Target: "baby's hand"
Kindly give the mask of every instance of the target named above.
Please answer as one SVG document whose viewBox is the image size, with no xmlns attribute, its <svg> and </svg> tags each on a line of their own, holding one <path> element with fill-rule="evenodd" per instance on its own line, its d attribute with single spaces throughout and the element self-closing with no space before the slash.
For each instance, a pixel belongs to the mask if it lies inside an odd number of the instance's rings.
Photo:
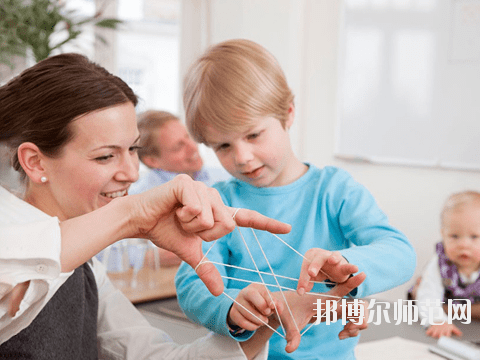
<svg viewBox="0 0 480 360">
<path fill-rule="evenodd" d="M 333 282 L 342 283 L 346 281 L 351 275 L 358 271 L 358 266 L 348 263 L 346 259 L 338 252 L 334 252 L 318 248 L 312 248 L 307 251 L 305 255 L 306 260 L 303 261 L 298 283 L 297 288 L 297 292 L 301 295 L 311 290 L 314 284 L 310 281 L 323 281 L 327 279 Z"/>
<path fill-rule="evenodd" d="M 279 301 L 270 296 L 268 291 L 264 285 L 256 284 L 251 284 L 240 291 L 228 314 L 227 323 L 230 327 L 237 326 L 247 330 L 253 331 L 268 322 L 268 317 L 275 312 L 275 305 L 280 313 L 283 309 L 283 304 Z M 241 307 L 238 303 L 242 305 Z"/>
<path fill-rule="evenodd" d="M 426 334 L 434 338 L 440 338 L 441 336 L 445 336 L 450 337 L 453 335 L 461 336 L 462 334 L 461 330 L 453 324 L 443 323 L 445 324 L 432 325 L 427 329 Z"/>
</svg>

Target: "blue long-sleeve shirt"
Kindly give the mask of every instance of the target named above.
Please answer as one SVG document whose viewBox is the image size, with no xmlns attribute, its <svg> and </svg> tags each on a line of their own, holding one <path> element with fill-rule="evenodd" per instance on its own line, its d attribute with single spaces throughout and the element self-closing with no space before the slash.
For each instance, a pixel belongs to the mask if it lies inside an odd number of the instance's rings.
<svg viewBox="0 0 480 360">
<path fill-rule="evenodd" d="M 358 287 L 356 297 L 363 297 L 390 289 L 409 280 L 413 274 L 416 263 L 415 252 L 406 237 L 399 231 L 390 225 L 386 216 L 381 210 L 368 190 L 354 180 L 346 171 L 333 167 L 320 169 L 310 165 L 307 173 L 293 183 L 279 187 L 258 188 L 236 179 L 214 185 L 227 205 L 237 208 L 248 208 L 292 225 L 292 231 L 288 234 L 279 236 L 287 243 L 302 254 L 314 247 L 340 252 L 349 262 L 358 266 L 367 276 L 365 281 Z M 177 295 L 181 307 L 189 318 L 218 333 L 230 336 L 226 323 L 227 314 L 232 304 L 231 300 L 223 295 L 215 297 L 210 294 L 192 268 L 183 263 L 176 276 Z M 286 341 L 276 334 L 271 337 L 269 359 L 283 358 L 290 359 L 354 359 L 354 347 L 358 341 L 358 337 L 339 341 L 338 334 L 343 328 L 340 321 L 336 323 L 315 325 L 303 335 L 299 349 L 290 355 L 284 351 Z M 269 262 L 276 274 L 298 279 L 303 258 L 270 234 L 255 230 L 258 239 L 264 249 Z M 208 260 L 256 270 L 254 265 L 237 229 L 216 242 L 208 254 Z M 240 228 L 260 271 L 271 272 L 250 229 Z M 254 281 L 261 281 L 259 275 L 254 272 L 223 266 L 217 266 L 222 275 Z M 236 280 L 225 280 L 225 293 L 235 299 L 242 288 L 249 284 Z M 280 285 L 296 289 L 296 281 L 279 278 Z M 325 292 L 329 290 L 323 285 L 316 285 L 312 291 Z M 276 284 L 272 276 L 263 275 L 265 282 Z M 211 243 L 204 243 L 204 253 L 210 248 Z M 243 337 L 247 338 L 251 333 L 247 332 Z"/>
</svg>

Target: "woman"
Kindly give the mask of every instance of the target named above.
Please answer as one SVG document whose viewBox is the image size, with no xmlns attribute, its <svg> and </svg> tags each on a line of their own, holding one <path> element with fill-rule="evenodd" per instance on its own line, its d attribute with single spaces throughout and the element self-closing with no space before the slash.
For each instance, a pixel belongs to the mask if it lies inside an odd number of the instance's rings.
<svg viewBox="0 0 480 360">
<path fill-rule="evenodd" d="M 212 336 L 182 348 L 173 344 L 164 333 L 151 327 L 120 292 L 113 287 L 100 264 L 91 257 L 115 241 L 129 237 L 149 238 L 157 245 L 174 252 L 193 267 L 202 259 L 201 239 L 211 241 L 234 229 L 233 209 L 225 207 L 215 191 L 182 175 L 169 183 L 145 193 L 126 197 L 130 184 L 138 178 L 137 144 L 139 139 L 135 116 L 136 96 L 122 80 L 77 54 L 65 54 L 49 58 L 28 69 L 0 89 L 0 141 L 6 141 L 13 151 L 13 165 L 25 182 L 24 202 L 0 187 L 0 236 L 2 251 L 0 259 L 0 355 L 12 358 L 60 359 L 225 358 L 245 358 L 236 341 Z M 250 226 L 278 233 L 289 232 L 289 226 L 264 217 L 250 210 L 243 209 L 234 216 L 238 226 Z M 223 291 L 223 284 L 214 266 L 206 263 L 198 268 L 198 272 L 211 292 L 217 296 Z M 257 354 L 272 332 L 267 328 L 242 346 L 250 358 Z"/>
</svg>

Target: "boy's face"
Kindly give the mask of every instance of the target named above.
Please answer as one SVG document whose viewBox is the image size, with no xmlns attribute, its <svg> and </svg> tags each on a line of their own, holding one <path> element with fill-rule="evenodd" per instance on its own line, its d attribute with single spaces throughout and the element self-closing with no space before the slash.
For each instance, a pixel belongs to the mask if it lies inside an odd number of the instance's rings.
<svg viewBox="0 0 480 360">
<path fill-rule="evenodd" d="M 271 117 L 256 119 L 254 126 L 246 131 L 242 132 L 233 132 L 223 133 L 207 124 L 204 134 L 208 144 L 215 152 L 222 165 L 231 175 L 256 187 L 265 187 L 282 186 L 290 183 L 300 176 L 294 172 L 296 161 L 292 151 L 287 130 L 293 122 L 293 108 L 285 130 L 278 119 Z"/>
<path fill-rule="evenodd" d="M 468 275 L 473 272 L 478 270 L 480 265 L 480 206 L 477 204 L 467 204 L 457 209 L 453 209 L 444 215 L 442 231 L 442 234 L 446 256 L 457 265 L 458 270 L 463 273 Z"/>
</svg>

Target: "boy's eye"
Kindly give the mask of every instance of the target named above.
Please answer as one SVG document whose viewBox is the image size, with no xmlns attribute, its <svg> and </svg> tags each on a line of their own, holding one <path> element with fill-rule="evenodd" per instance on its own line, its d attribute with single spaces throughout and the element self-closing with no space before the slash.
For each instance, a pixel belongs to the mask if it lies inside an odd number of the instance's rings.
<svg viewBox="0 0 480 360">
<path fill-rule="evenodd" d="M 260 133 L 251 133 L 253 134 L 249 134 L 247 137 L 247 139 L 252 140 L 253 140 L 259 137 L 260 135 Z"/>
<path fill-rule="evenodd" d="M 453 239 L 458 239 L 458 235 L 456 234 L 450 234 L 450 237 Z"/>
<path fill-rule="evenodd" d="M 228 149 L 230 145 L 226 143 L 218 145 L 215 149 L 216 151 L 220 151 Z"/>
</svg>

